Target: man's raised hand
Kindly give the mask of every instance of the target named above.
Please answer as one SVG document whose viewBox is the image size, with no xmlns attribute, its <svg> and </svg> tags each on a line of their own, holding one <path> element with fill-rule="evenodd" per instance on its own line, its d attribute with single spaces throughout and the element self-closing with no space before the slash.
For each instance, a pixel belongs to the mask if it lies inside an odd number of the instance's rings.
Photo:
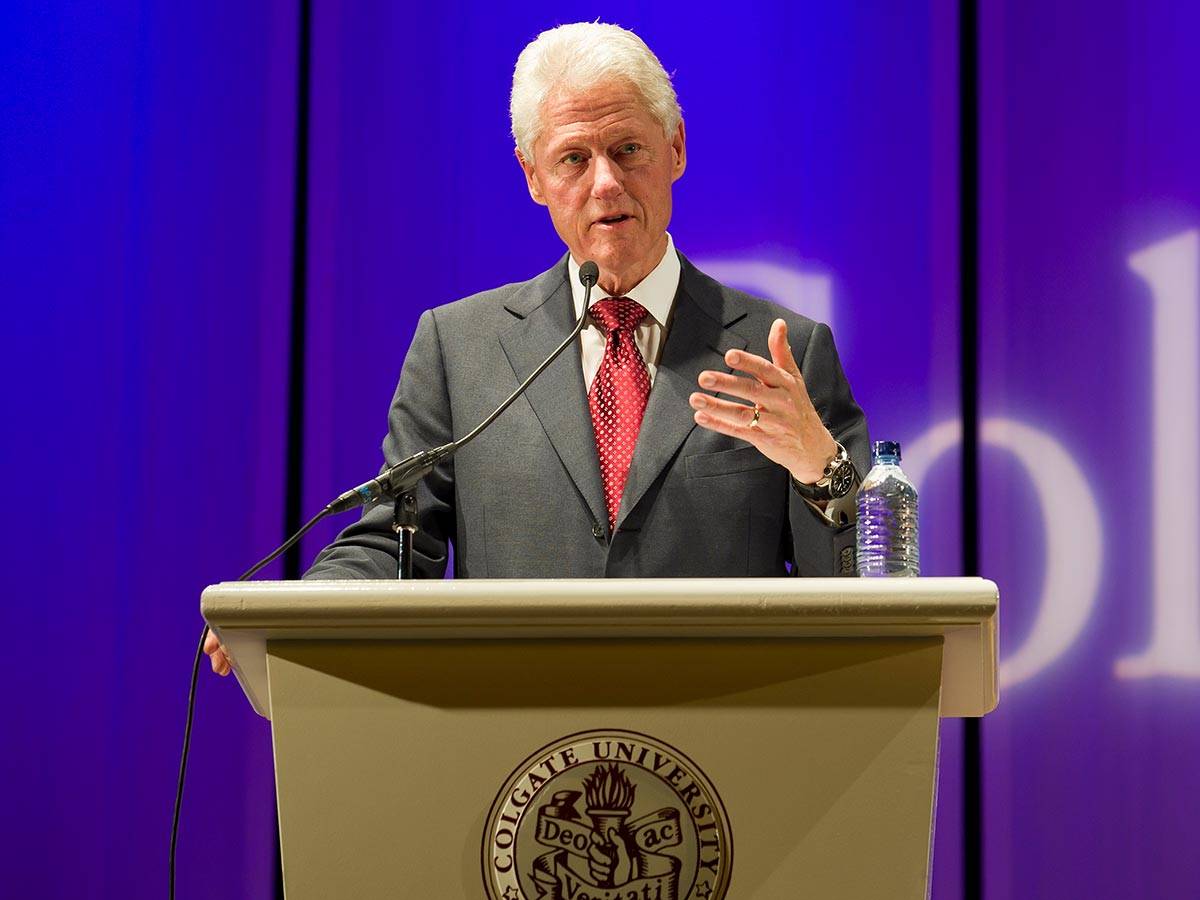
<svg viewBox="0 0 1200 900">
<path fill-rule="evenodd" d="M 748 441 L 771 460 L 785 467 L 800 483 L 813 484 L 822 477 L 826 464 L 837 454 L 837 444 L 814 408 L 787 338 L 787 326 L 783 319 L 775 319 L 767 336 L 771 360 L 739 350 L 728 350 L 724 359 L 730 367 L 745 376 L 706 370 L 698 376 L 699 387 L 745 400 L 749 405 L 696 392 L 689 396 L 696 423 L 713 431 Z"/>
</svg>

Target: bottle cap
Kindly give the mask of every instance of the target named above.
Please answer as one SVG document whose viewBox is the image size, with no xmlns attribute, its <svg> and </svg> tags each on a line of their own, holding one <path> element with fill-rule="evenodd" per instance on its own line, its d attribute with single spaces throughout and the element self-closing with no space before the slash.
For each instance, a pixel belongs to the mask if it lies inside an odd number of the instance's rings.
<svg viewBox="0 0 1200 900">
<path fill-rule="evenodd" d="M 901 451 L 899 441 L 875 441 L 872 445 L 872 457 L 875 462 L 885 458 L 899 462 L 901 458 Z"/>
</svg>

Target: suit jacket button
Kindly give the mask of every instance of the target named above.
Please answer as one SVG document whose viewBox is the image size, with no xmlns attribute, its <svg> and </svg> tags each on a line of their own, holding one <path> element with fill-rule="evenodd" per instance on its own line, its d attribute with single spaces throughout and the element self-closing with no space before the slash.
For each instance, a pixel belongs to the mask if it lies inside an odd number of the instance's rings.
<svg viewBox="0 0 1200 900">
<path fill-rule="evenodd" d="M 594 522 L 592 528 L 592 534 L 595 539 L 602 539 L 604 536 L 604 529 L 598 522 Z"/>
</svg>

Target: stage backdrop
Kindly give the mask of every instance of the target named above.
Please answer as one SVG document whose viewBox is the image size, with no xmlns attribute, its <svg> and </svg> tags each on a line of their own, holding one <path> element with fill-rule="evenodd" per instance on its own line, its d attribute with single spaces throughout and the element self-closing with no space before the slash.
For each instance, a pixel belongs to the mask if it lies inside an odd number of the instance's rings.
<svg viewBox="0 0 1200 900">
<path fill-rule="evenodd" d="M 1200 120 L 1195 113 L 1200 81 L 1195 55 L 1200 5 L 1175 2 L 984 2 L 980 29 L 983 95 L 981 367 L 983 568 L 1002 585 L 1002 702 L 984 725 L 986 897 L 1178 897 L 1196 894 L 1200 867 L 1193 824 L 1200 786 L 1200 485 L 1193 457 L 1200 432 L 1200 330 L 1196 321 L 1200 297 Z"/>
<path fill-rule="evenodd" d="M 5 340 L 0 366 L 4 397 L 5 567 L 3 590 L 3 860 L 0 894 L 42 898 L 146 898 L 166 895 L 168 838 L 191 659 L 200 631 L 199 592 L 208 582 L 235 577 L 281 537 L 296 61 L 296 12 L 292 3 L 36 3 L 5 3 L 0 41 L 0 275 Z M 181 896 L 271 897 L 274 849 L 269 728 L 245 704 L 236 687 L 207 675 L 201 682 L 191 777 L 181 837 Z"/>
</svg>

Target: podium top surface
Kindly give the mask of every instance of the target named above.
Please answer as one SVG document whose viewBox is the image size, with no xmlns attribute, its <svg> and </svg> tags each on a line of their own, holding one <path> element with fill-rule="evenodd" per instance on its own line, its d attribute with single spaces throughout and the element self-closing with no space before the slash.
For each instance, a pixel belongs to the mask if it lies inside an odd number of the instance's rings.
<svg viewBox="0 0 1200 900">
<path fill-rule="evenodd" d="M 995 707 L 998 697 L 996 682 L 998 590 L 995 584 L 982 578 L 907 578 L 885 579 L 824 578 L 662 579 L 336 581 L 220 583 L 204 590 L 200 610 L 231 655 L 239 681 L 258 713 L 269 717 L 265 642 L 284 640 L 436 640 L 650 638 L 809 638 L 944 637 L 941 716 L 981 716 Z"/>
</svg>

